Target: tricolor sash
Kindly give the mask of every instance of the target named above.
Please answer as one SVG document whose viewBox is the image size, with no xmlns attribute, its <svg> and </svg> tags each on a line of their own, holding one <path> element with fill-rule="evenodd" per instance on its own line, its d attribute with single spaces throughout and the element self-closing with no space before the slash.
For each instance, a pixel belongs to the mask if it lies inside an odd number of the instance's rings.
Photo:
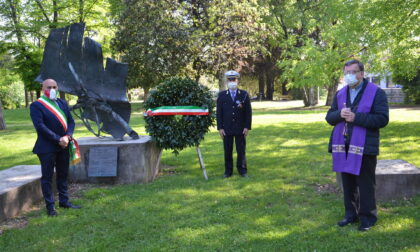
<svg viewBox="0 0 420 252">
<path fill-rule="evenodd" d="M 43 95 L 38 100 L 43 106 L 53 114 L 60 123 L 62 126 L 65 132 L 67 132 L 68 125 L 67 120 L 67 118 L 64 112 L 60 109 L 58 105 L 50 99 Z M 76 140 L 69 136 L 69 147 L 70 161 L 72 165 L 74 165 L 80 162 L 80 149 L 78 144 Z"/>
<path fill-rule="evenodd" d="M 204 108 L 196 106 L 162 106 L 155 108 L 149 109 L 143 114 L 146 116 L 150 116 L 169 115 L 208 115 L 209 113 L 207 108 Z"/>
<path fill-rule="evenodd" d="M 43 106 L 53 114 L 54 114 L 57 119 L 63 127 L 65 132 L 67 132 L 67 118 L 64 113 L 58 106 L 57 104 L 50 99 L 43 95 L 38 100 Z"/>
<path fill-rule="evenodd" d="M 332 139 L 332 149 L 333 171 L 338 172 L 342 172 L 359 175 L 362 162 L 364 148 L 366 137 L 366 128 L 354 124 L 348 151 L 346 154 L 344 131 L 345 133 L 346 122 L 342 121 L 334 127 Z M 374 99 L 378 87 L 372 83 L 368 83 L 365 89 L 358 105 L 357 112 L 366 113 L 370 112 Z M 340 112 L 347 100 L 348 84 L 338 92 L 337 96 L 338 109 Z"/>
</svg>

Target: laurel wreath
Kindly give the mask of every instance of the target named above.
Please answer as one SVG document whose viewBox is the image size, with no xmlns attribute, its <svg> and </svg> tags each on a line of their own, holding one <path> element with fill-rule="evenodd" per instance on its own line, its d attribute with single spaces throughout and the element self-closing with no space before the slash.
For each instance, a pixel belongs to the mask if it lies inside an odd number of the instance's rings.
<svg viewBox="0 0 420 252">
<path fill-rule="evenodd" d="M 165 106 L 196 106 L 208 108 L 209 114 L 205 116 L 201 115 L 181 115 L 159 116 L 145 116 L 146 130 L 157 143 L 160 148 L 173 150 L 175 154 L 187 147 L 198 146 L 201 140 L 203 140 L 205 135 L 214 124 L 215 117 L 214 113 L 215 103 L 208 88 L 190 79 L 173 78 L 158 85 L 155 90 L 151 91 L 149 96 L 144 103 L 145 110 Z"/>
</svg>

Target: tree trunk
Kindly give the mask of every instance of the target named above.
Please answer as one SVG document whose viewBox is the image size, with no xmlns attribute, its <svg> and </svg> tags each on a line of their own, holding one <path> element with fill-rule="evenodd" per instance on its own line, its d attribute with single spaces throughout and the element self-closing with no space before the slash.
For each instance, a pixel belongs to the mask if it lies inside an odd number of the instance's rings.
<svg viewBox="0 0 420 252">
<path fill-rule="evenodd" d="M 305 87 L 303 88 L 304 94 L 303 100 L 305 108 L 306 107 L 318 105 L 317 90 L 315 87 L 308 87 L 310 88 Z"/>
<path fill-rule="evenodd" d="M 2 103 L 0 99 L 0 130 L 4 130 L 6 129 L 5 118 L 4 120 L 3 110 Z"/>
<path fill-rule="evenodd" d="M 263 71 L 259 71 L 258 76 L 258 83 L 259 89 L 258 98 L 260 101 L 266 98 L 264 96 L 264 92 L 265 80 L 264 73 Z"/>
<path fill-rule="evenodd" d="M 58 19 L 58 15 L 57 0 L 52 0 L 53 6 L 53 26 L 52 24 L 51 28 L 57 28 Z"/>
<path fill-rule="evenodd" d="M 61 99 L 66 100 L 66 93 L 62 91 L 59 91 L 60 97 Z"/>
<path fill-rule="evenodd" d="M 11 0 L 6 1 L 8 2 L 12 20 L 13 21 L 13 25 L 15 30 L 15 34 L 19 44 L 21 45 L 23 41 L 23 37 L 21 28 L 20 27 L 20 19 L 18 16 L 16 8 L 16 3 L 11 1 Z M 23 47 L 20 49 L 24 51 L 25 50 Z"/>
<path fill-rule="evenodd" d="M 30 102 L 32 103 L 34 100 L 33 95 L 33 91 L 28 92 L 30 93 Z"/>
<path fill-rule="evenodd" d="M 274 86 L 274 75 L 272 71 L 268 71 L 267 73 L 266 71 L 266 99 L 269 100 L 273 100 Z"/>
<path fill-rule="evenodd" d="M 338 85 L 338 79 L 334 79 L 336 80 L 333 80 L 333 85 L 327 87 L 328 93 L 327 92 L 326 106 L 331 106 L 333 102 L 334 97 L 337 91 Z"/>
<path fill-rule="evenodd" d="M 226 83 L 224 79 L 224 74 L 223 72 L 219 72 L 217 77 L 218 77 L 219 92 L 220 91 L 222 91 L 227 89 Z"/>
<path fill-rule="evenodd" d="M 84 0 L 79 0 L 79 22 L 84 22 Z"/>
<path fill-rule="evenodd" d="M 149 93 L 149 88 L 143 88 L 144 92 L 144 96 L 143 99 L 145 102 L 148 97 Z"/>
<path fill-rule="evenodd" d="M 27 108 L 29 105 L 29 100 L 28 91 L 25 85 L 24 89 L 25 99 L 25 107 Z"/>
<path fill-rule="evenodd" d="M 282 95 L 288 95 L 288 91 L 286 87 L 287 86 L 287 82 L 283 82 L 281 85 L 282 91 Z"/>
</svg>

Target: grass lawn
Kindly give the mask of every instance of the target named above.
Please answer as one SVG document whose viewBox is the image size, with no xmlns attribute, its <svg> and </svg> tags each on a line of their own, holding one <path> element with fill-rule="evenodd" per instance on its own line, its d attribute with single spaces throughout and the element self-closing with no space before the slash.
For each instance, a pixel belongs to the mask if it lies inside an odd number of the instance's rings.
<svg viewBox="0 0 420 252">
<path fill-rule="evenodd" d="M 44 210 L 29 212 L 29 224 L 25 228 L 6 230 L 0 237 L 0 251 L 230 251 L 420 251 L 420 196 L 405 200 L 383 203 L 379 201 L 379 221 L 373 229 L 367 232 L 359 232 L 356 225 L 340 228 L 335 223 L 343 217 L 342 196 L 335 185 L 335 175 L 331 170 L 331 157 L 327 150 L 328 139 L 332 129 L 324 120 L 327 108 L 303 109 L 300 102 L 254 102 L 253 107 L 253 128 L 247 140 L 247 158 L 250 178 L 244 179 L 236 175 L 229 179 L 223 179 L 223 146 L 215 128 L 206 136 L 201 147 L 209 178 L 206 182 L 200 170 L 195 149 L 188 148 L 175 157 L 169 150 L 164 152 L 162 162 L 166 167 L 153 183 L 97 187 L 86 190 L 73 202 L 83 206 L 83 210 L 68 210 L 58 209 L 58 218 L 48 218 Z M 390 113 L 391 123 L 381 131 L 381 154 L 378 159 L 403 159 L 420 167 L 420 107 L 415 108 L 393 108 Z M 31 152 L 36 136 L 26 109 L 5 111 L 7 130 L 0 132 L 0 170 L 22 164 L 38 164 L 37 158 Z M 135 104 L 131 125 L 141 134 L 146 134 L 139 104 Z M 81 125 L 74 134 L 78 137 L 91 135 Z"/>
</svg>

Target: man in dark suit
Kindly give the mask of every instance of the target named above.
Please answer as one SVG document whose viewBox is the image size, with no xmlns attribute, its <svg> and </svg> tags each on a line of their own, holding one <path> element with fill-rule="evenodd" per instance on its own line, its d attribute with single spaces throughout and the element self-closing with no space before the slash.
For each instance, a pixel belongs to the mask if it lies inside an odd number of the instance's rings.
<svg viewBox="0 0 420 252">
<path fill-rule="evenodd" d="M 246 145 L 245 137 L 247 136 L 249 130 L 251 130 L 252 112 L 249 94 L 244 90 L 239 90 L 237 87 L 240 75 L 235 71 L 229 71 L 225 73 L 228 83 L 228 89 L 219 93 L 217 101 L 217 128 L 224 144 L 224 150 L 225 170 L 224 177 L 227 178 L 232 176 L 233 168 L 233 160 L 232 156 L 233 144 L 235 140 L 237 155 L 237 169 L 239 174 L 243 177 L 247 177 L 247 168 L 245 151 Z"/>
<path fill-rule="evenodd" d="M 70 203 L 67 186 L 67 178 L 69 167 L 69 141 L 71 140 L 75 125 L 67 104 L 64 100 L 57 98 L 58 88 L 57 82 L 51 79 L 47 79 L 42 84 L 42 89 L 43 95 L 36 101 L 31 104 L 30 109 L 30 114 L 38 136 L 32 152 L 38 155 L 41 165 L 42 176 L 41 179 L 41 185 L 44 198 L 46 205 L 48 216 L 57 216 L 52 188 L 52 179 L 54 172 L 54 166 L 56 169 L 56 182 L 59 195 L 59 206 L 63 208 L 81 208 Z"/>
<path fill-rule="evenodd" d="M 377 221 L 377 213 L 375 195 L 375 172 L 377 160 L 377 156 L 379 153 L 379 129 L 384 127 L 388 124 L 389 118 L 389 109 L 385 92 L 372 83 L 369 83 L 364 77 L 364 66 L 359 60 L 351 60 L 344 65 L 344 78 L 347 85 L 338 91 L 326 116 L 326 121 L 331 125 L 335 126 L 330 138 L 329 149 L 333 156 L 333 170 L 341 173 L 344 197 L 345 215 L 343 220 L 337 223 L 340 227 L 360 221 L 359 231 L 368 231 Z"/>
</svg>

